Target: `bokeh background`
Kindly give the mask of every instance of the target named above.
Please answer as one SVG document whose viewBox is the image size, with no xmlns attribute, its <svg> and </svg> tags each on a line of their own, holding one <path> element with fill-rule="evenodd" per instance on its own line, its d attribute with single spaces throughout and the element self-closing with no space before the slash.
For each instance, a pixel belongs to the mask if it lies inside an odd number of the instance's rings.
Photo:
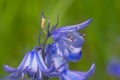
<svg viewBox="0 0 120 80">
<path fill-rule="evenodd" d="M 86 34 L 85 37 L 85 43 L 83 47 L 83 55 L 81 60 L 77 63 L 70 63 L 70 68 L 74 70 L 87 71 L 90 67 L 92 63 L 96 63 L 96 70 L 94 74 L 90 79 L 91 80 L 116 80 L 117 78 L 113 76 L 108 75 L 106 71 L 106 66 L 109 60 L 114 56 L 120 56 L 120 0 L 0 0 L 0 77 L 8 75 L 3 69 L 3 65 L 6 64 L 11 65 L 9 66 L 17 67 L 26 53 L 34 48 L 38 43 L 38 37 L 40 30 L 41 32 L 40 23 L 40 13 L 43 11 L 45 14 L 47 19 L 50 18 L 51 20 L 51 25 L 53 25 L 56 23 L 56 19 L 57 13 L 59 16 L 59 27 L 61 26 L 68 25 L 77 24 L 82 22 L 90 18 L 94 19 L 93 20 L 91 24 L 86 28 L 85 29 L 80 31 L 82 33 Z"/>
</svg>

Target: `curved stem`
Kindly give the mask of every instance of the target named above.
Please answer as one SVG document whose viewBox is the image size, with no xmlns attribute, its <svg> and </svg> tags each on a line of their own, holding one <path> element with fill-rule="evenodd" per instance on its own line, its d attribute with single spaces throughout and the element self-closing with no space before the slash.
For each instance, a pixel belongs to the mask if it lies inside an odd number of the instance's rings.
<svg viewBox="0 0 120 80">
<path fill-rule="evenodd" d="M 40 40 L 41 35 L 43 34 L 43 29 L 42 32 L 39 33 L 38 40 L 38 45 L 40 46 L 41 45 Z"/>
<path fill-rule="evenodd" d="M 45 55 L 45 50 L 47 43 L 49 37 L 47 37 L 44 42 L 42 49 L 43 48 L 42 54 L 43 53 L 44 53 L 43 56 L 44 59 Z"/>
</svg>

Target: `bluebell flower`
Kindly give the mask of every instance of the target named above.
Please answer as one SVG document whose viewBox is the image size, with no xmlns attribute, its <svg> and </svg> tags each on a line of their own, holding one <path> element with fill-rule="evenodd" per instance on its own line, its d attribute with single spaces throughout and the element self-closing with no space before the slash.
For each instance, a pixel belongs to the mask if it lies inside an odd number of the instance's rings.
<svg viewBox="0 0 120 80">
<path fill-rule="evenodd" d="M 71 61 L 75 61 L 73 62 L 80 60 L 82 53 L 82 48 L 84 41 L 83 35 L 77 31 L 80 30 L 84 28 L 89 25 L 92 20 L 93 19 L 90 19 L 80 24 L 68 26 L 65 26 L 57 29 L 57 28 L 52 31 L 52 37 L 55 42 L 55 43 L 57 47 L 57 49 L 59 56 L 66 58 Z"/>
<path fill-rule="evenodd" d="M 50 22 L 48 19 L 48 26 L 46 29 L 46 20 L 44 15 L 42 13 L 41 25 L 42 31 L 40 34 L 38 41 L 39 41 L 38 44 L 40 44 L 31 51 L 26 54 L 21 63 L 17 68 L 13 68 L 7 65 L 4 66 L 4 68 L 7 72 L 11 73 L 9 77 L 13 80 L 20 79 L 24 79 L 25 77 L 25 73 L 30 78 L 33 80 L 43 80 L 43 75 L 48 78 L 59 77 L 60 80 L 85 80 L 91 76 L 94 73 L 95 69 L 95 64 L 92 64 L 92 65 L 89 71 L 85 72 L 82 72 L 69 70 L 69 62 L 71 61 L 75 62 L 80 60 L 82 55 L 82 47 L 84 43 L 84 41 L 83 34 L 79 33 L 78 30 L 80 30 L 88 26 L 91 21 L 91 19 L 88 20 L 80 24 L 69 26 L 65 26 L 60 28 L 56 28 L 58 24 L 58 19 L 56 24 L 50 31 Z M 46 35 L 45 39 L 41 45 L 40 41 L 40 37 L 43 33 Z M 53 43 L 47 44 L 48 39 L 52 36 L 53 40 L 54 40 Z"/>
<path fill-rule="evenodd" d="M 52 66 L 48 69 L 44 62 L 43 58 L 42 57 L 42 49 L 37 47 L 35 47 L 32 51 L 27 53 L 21 63 L 17 69 L 16 67 L 16 69 L 11 67 L 7 65 L 4 66 L 4 69 L 8 72 L 12 74 L 9 76 L 9 77 L 13 79 L 23 79 L 25 74 L 27 74 L 29 78 L 32 78 L 34 80 L 42 80 L 41 71 L 45 72 L 46 73 L 51 71 L 52 70 Z"/>
<path fill-rule="evenodd" d="M 120 78 L 120 60 L 117 58 L 112 58 L 108 64 L 107 67 L 107 71 L 110 76 L 114 76 L 118 78 Z"/>
<path fill-rule="evenodd" d="M 69 68 L 68 61 L 60 56 L 59 55 L 57 51 L 57 48 L 55 44 L 53 44 L 49 47 L 48 54 L 46 57 L 46 60 L 48 68 L 50 65 L 51 67 L 51 62 L 53 62 L 54 70 L 52 70 L 52 74 L 57 73 L 60 75 L 51 76 L 54 77 L 59 77 L 60 79 L 61 80 L 85 80 L 91 76 L 91 74 L 92 76 L 95 70 L 95 64 L 92 64 L 92 65 L 89 71 L 87 72 L 82 72 L 69 70 Z"/>
</svg>

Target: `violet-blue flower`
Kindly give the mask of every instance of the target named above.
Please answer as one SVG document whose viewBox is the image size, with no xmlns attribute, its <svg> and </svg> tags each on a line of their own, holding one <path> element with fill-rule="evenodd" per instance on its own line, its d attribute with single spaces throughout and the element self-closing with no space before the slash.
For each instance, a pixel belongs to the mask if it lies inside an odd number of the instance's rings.
<svg viewBox="0 0 120 80">
<path fill-rule="evenodd" d="M 4 68 L 7 72 L 11 73 L 10 77 L 12 78 L 16 78 L 17 79 L 22 78 L 23 79 L 24 78 L 24 74 L 27 73 L 29 77 L 35 78 L 36 75 L 37 77 L 37 78 L 41 80 L 41 71 L 40 71 L 38 66 L 36 54 L 34 50 L 32 50 L 32 51 L 27 53 L 24 58 L 23 60 L 17 69 L 10 67 L 6 65 L 5 64 Z"/>
<path fill-rule="evenodd" d="M 95 69 L 95 64 L 93 64 L 88 72 L 82 72 L 69 70 L 69 63 L 70 61 L 75 62 L 80 60 L 82 55 L 82 48 L 84 41 L 83 34 L 79 33 L 78 30 L 80 30 L 88 26 L 91 21 L 91 19 L 88 20 L 80 24 L 70 26 L 66 26 L 59 28 L 57 28 L 58 24 L 58 18 L 56 25 L 52 27 L 51 31 L 50 28 L 50 20 L 48 20 L 48 24 L 46 29 L 46 20 L 44 14 L 42 14 L 41 25 L 42 31 L 40 34 L 38 41 L 38 46 L 36 47 L 31 51 L 26 54 L 21 63 L 18 67 L 19 68 L 13 68 L 7 65 L 4 66 L 4 68 L 7 72 L 11 73 L 10 76 L 13 79 L 11 80 L 18 79 L 23 79 L 26 77 L 23 75 L 27 74 L 28 76 L 28 78 L 30 78 L 33 80 L 43 80 L 43 76 L 47 78 L 59 77 L 60 80 L 85 80 L 91 76 L 94 73 Z M 45 34 L 45 39 L 42 44 L 41 42 L 40 44 L 40 38 L 42 34 Z M 53 43 L 47 43 L 48 39 L 52 36 L 53 39 Z"/>
<path fill-rule="evenodd" d="M 107 71 L 110 76 L 114 76 L 118 78 L 120 78 L 120 60 L 117 58 L 112 58 L 108 64 L 107 67 Z"/>
<path fill-rule="evenodd" d="M 21 79 L 19 78 L 23 79 L 25 74 L 27 74 L 29 78 L 32 78 L 34 80 L 42 80 L 41 71 L 45 72 L 46 73 L 52 70 L 52 66 L 48 69 L 43 60 L 42 55 L 42 49 L 38 47 L 35 47 L 32 51 L 27 53 L 21 63 L 17 69 L 16 67 L 16 69 L 11 67 L 7 65 L 4 66 L 4 68 L 7 72 L 11 73 L 10 78 L 15 79 Z"/>
<path fill-rule="evenodd" d="M 82 46 L 84 42 L 84 39 L 82 34 L 77 31 L 80 30 L 84 28 L 89 25 L 92 20 L 93 19 L 90 19 L 80 24 L 68 26 L 60 27 L 62 28 L 54 29 L 52 32 L 52 37 L 55 42 L 56 46 L 57 46 L 57 50 L 59 55 L 60 56 L 64 57 L 71 61 L 76 61 L 80 60 L 82 53 Z"/>
<path fill-rule="evenodd" d="M 95 64 L 92 64 L 92 65 L 89 71 L 87 72 L 82 72 L 69 70 L 69 66 L 68 63 L 70 62 L 66 62 L 68 61 L 60 56 L 59 55 L 57 51 L 57 48 L 55 44 L 54 43 L 48 48 L 49 50 L 48 51 L 48 55 L 46 57 L 47 66 L 51 66 L 51 63 L 49 62 L 53 62 L 54 68 L 55 69 L 51 72 L 55 72 L 52 74 L 56 73 L 60 74 L 52 77 L 59 77 L 60 79 L 61 80 L 85 80 L 91 76 L 91 74 L 92 76 L 95 70 Z"/>
</svg>

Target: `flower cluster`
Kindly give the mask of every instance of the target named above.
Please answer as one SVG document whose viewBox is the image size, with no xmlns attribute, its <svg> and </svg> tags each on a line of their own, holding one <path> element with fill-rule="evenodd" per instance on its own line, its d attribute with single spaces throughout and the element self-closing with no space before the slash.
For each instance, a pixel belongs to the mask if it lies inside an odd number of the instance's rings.
<svg viewBox="0 0 120 80">
<path fill-rule="evenodd" d="M 92 64 L 91 68 L 86 72 L 73 71 L 69 69 L 69 62 L 76 62 L 80 60 L 82 55 L 82 48 L 84 41 L 83 34 L 79 33 L 78 30 L 80 30 L 86 27 L 91 21 L 91 19 L 88 20 L 80 24 L 68 26 L 60 27 L 62 28 L 57 28 L 58 24 L 58 18 L 57 20 L 57 24 L 50 29 L 50 20 L 48 20 L 48 24 L 46 28 L 46 20 L 44 14 L 42 14 L 41 24 L 42 32 L 41 31 L 40 36 L 43 34 L 47 35 L 46 36 L 46 38 L 42 44 L 40 42 L 40 37 L 39 40 L 39 45 L 36 47 L 31 51 L 26 54 L 21 63 L 18 67 L 19 68 L 13 68 L 7 65 L 4 65 L 4 70 L 10 73 L 11 73 L 9 77 L 16 80 L 17 79 L 23 79 L 25 78 L 25 74 L 27 74 L 28 78 L 32 79 L 33 80 L 43 80 L 45 78 L 49 79 L 50 78 L 57 77 L 61 80 L 85 80 L 93 74 L 95 70 L 95 64 Z M 53 42 L 48 44 L 47 42 L 50 37 L 52 37 L 53 41 Z"/>
</svg>

